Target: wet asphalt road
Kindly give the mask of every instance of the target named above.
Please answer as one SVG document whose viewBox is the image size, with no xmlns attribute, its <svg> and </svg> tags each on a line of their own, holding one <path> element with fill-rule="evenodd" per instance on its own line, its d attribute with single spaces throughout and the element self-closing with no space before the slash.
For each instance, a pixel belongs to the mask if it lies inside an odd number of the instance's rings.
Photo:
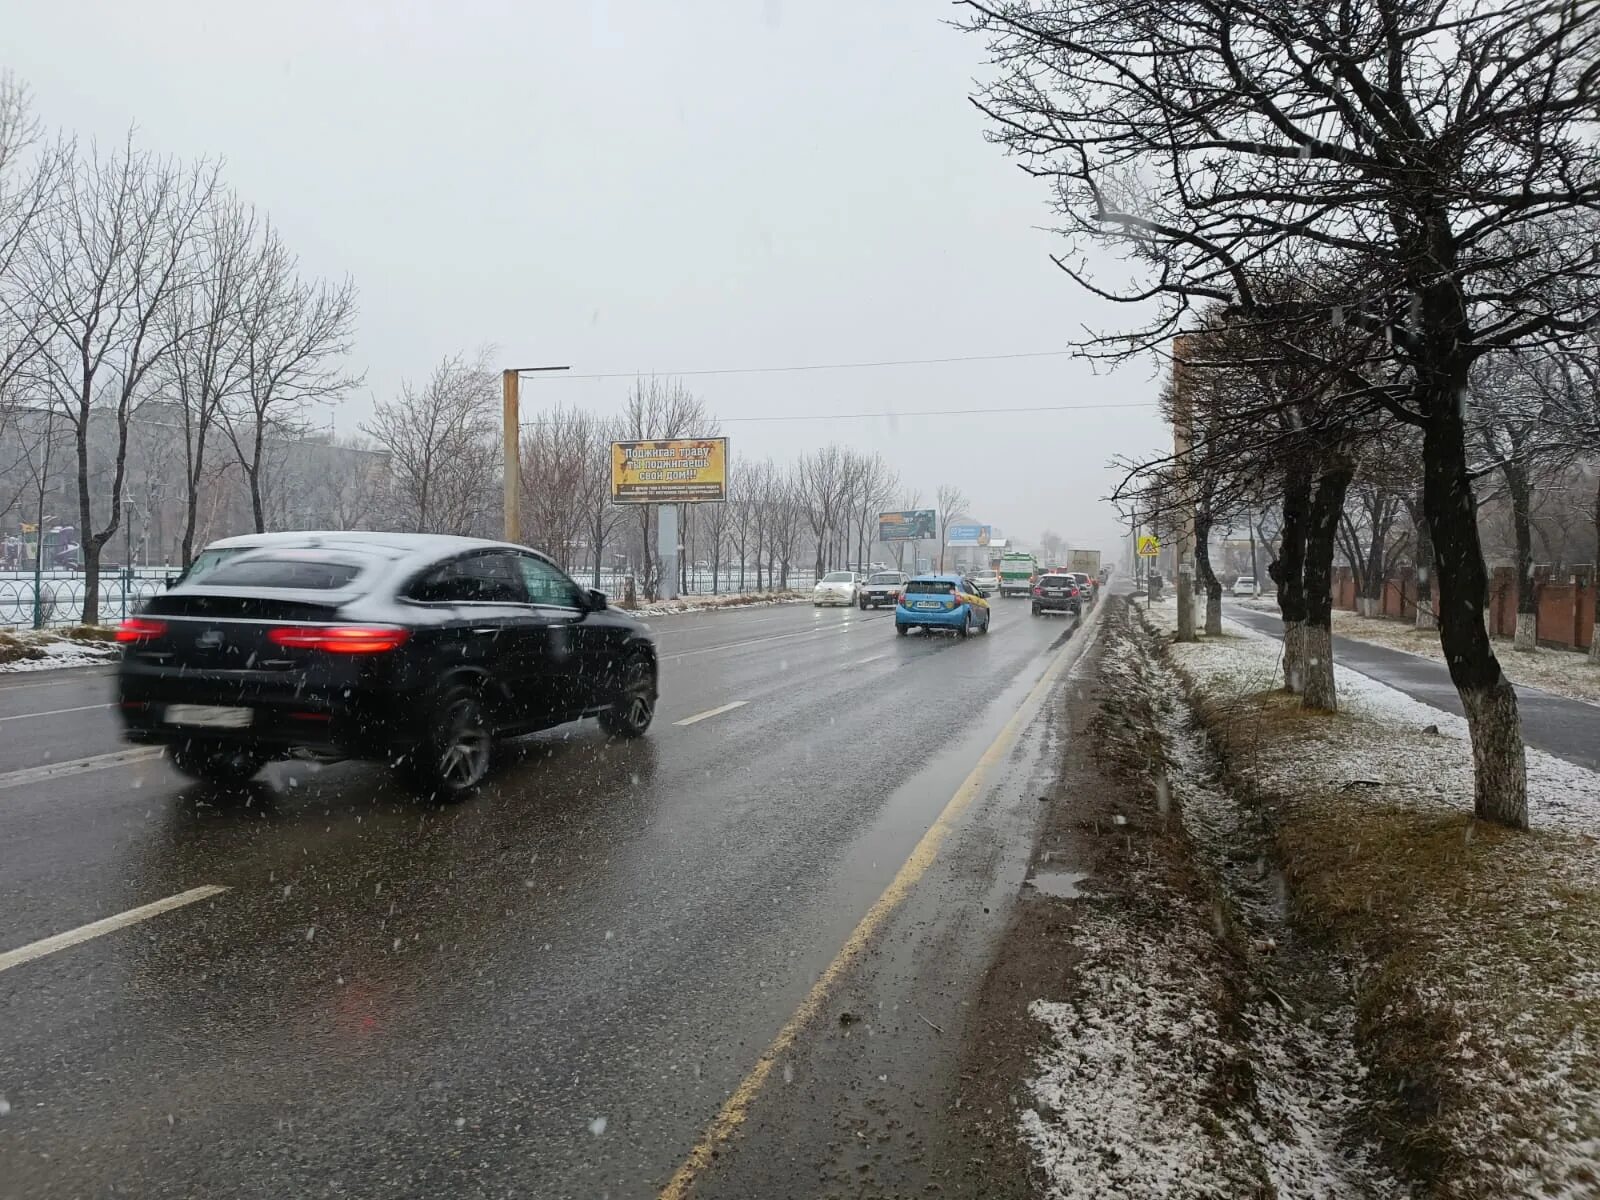
<svg viewBox="0 0 1600 1200">
<path fill-rule="evenodd" d="M 0 687 L 0 953 L 205 884 L 228 891 L 5 970 L 0 983 L 0 1197 L 645 1196 L 656 1194 L 795 1010 L 1051 661 L 1083 647 L 1070 619 L 1032 619 L 1021 602 L 999 602 L 989 637 L 895 637 L 891 615 L 794 606 L 658 619 L 664 690 L 654 730 L 638 743 L 608 742 L 589 721 L 517 743 L 482 794 L 448 810 L 418 803 L 372 766 L 279 764 L 236 796 L 181 781 L 158 759 L 140 757 L 41 781 L 35 767 L 119 752 L 106 672 L 19 676 Z M 915 1192 L 959 1044 L 960 1013 L 1027 865 L 1046 722 L 1036 721 L 995 771 L 939 855 L 742 1113 L 741 1133 L 697 1180 L 697 1194 L 793 1196 Z M 684 726 L 676 723 L 737 701 L 742 705 Z"/>
<path fill-rule="evenodd" d="M 1600 770 L 1600 714 L 1595 705 L 1517 683 L 1516 690 L 1525 744 L 1590 770 Z M 1464 717 L 1464 710 L 1445 663 L 1359 640 L 1333 636 L 1335 662 L 1379 681 L 1425 703 Z M 1257 631 L 1281 638 L 1282 622 L 1276 615 L 1231 604 L 1226 609 L 1228 617 Z"/>
</svg>

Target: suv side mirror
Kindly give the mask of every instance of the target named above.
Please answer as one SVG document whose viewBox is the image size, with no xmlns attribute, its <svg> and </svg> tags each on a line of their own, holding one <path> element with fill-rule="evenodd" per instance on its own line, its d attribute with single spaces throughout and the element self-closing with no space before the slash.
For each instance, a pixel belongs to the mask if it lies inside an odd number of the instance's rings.
<svg viewBox="0 0 1600 1200">
<path fill-rule="evenodd" d="M 590 611 L 601 611 L 608 608 L 608 599 L 605 593 L 597 589 L 591 588 L 586 590 L 587 605 Z"/>
</svg>

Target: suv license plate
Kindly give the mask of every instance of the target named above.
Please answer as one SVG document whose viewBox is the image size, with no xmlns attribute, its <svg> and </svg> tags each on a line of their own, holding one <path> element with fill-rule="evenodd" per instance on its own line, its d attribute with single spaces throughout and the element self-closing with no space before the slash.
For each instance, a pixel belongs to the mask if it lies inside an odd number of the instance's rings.
<svg viewBox="0 0 1600 1200">
<path fill-rule="evenodd" d="M 164 717 L 166 723 L 176 725 L 197 726 L 219 728 L 244 728 L 252 724 L 253 712 L 250 708 L 181 704 L 171 704 L 166 707 Z"/>
</svg>

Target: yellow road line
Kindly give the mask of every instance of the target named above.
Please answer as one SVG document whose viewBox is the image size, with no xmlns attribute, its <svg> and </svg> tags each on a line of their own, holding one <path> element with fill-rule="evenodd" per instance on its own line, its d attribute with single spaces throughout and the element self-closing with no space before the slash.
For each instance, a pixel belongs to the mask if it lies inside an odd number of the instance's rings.
<svg viewBox="0 0 1600 1200">
<path fill-rule="evenodd" d="M 744 1122 L 751 1107 L 780 1058 L 794 1045 L 803 1029 L 819 1013 L 836 983 L 861 955 L 874 934 L 932 865 L 942 844 L 956 820 L 979 793 L 990 770 L 1003 759 L 1029 721 L 1042 697 L 1064 670 L 1069 655 L 1085 644 L 1083 624 L 1074 631 L 1076 636 L 1062 648 L 910 854 L 882 894 L 865 915 L 753 1067 L 736 1088 L 660 1194 L 661 1200 L 681 1200 L 690 1195 L 698 1177 L 712 1161 L 716 1151 L 730 1140 Z"/>
</svg>

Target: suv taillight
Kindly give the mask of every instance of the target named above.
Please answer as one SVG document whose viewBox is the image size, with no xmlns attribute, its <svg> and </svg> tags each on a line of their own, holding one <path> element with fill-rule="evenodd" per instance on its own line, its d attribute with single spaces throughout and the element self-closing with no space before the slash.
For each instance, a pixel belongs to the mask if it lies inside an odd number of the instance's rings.
<svg viewBox="0 0 1600 1200">
<path fill-rule="evenodd" d="M 287 626 L 270 629 L 268 638 L 274 645 L 289 649 L 304 649 L 343 654 L 367 654 L 391 651 L 404 643 L 410 637 L 407 629 L 390 626 Z"/>
<path fill-rule="evenodd" d="M 115 631 L 115 640 L 122 644 L 132 644 L 151 641 L 164 636 L 168 628 L 167 622 L 138 617 L 132 617 L 121 622 Z"/>
<path fill-rule="evenodd" d="M 1044 590 L 1039 586 L 1034 586 L 1031 593 L 1035 596 L 1042 596 Z"/>
</svg>

